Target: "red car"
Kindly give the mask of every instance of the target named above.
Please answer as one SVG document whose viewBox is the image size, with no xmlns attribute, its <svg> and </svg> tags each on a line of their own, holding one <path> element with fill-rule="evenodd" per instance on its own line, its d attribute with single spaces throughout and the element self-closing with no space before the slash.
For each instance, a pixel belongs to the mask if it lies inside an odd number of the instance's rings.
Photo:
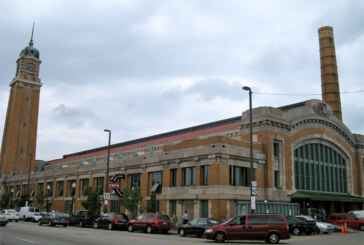
<svg viewBox="0 0 364 245">
<path fill-rule="evenodd" d="M 362 231 L 364 231 L 364 212 L 352 211 L 353 212 L 345 213 L 334 213 L 329 215 L 328 219 L 328 223 L 330 223 L 340 225 L 347 225 L 347 227 L 359 229 Z"/>
<path fill-rule="evenodd" d="M 276 244 L 282 239 L 290 239 L 289 228 L 287 221 L 283 215 L 277 214 L 246 214 L 244 215 L 239 215 L 232 218 L 223 223 L 224 224 L 214 226 L 205 230 L 204 237 L 210 240 L 214 240 L 217 242 L 223 242 L 226 240 L 264 240 L 268 243 Z"/>
<path fill-rule="evenodd" d="M 148 233 L 150 233 L 153 231 L 159 231 L 163 233 L 168 233 L 172 226 L 172 223 L 168 215 L 164 214 L 156 213 L 158 214 L 150 213 L 144 213 L 146 214 L 139 215 L 136 219 L 130 220 L 129 221 L 127 226 L 129 232 L 133 232 L 135 230 L 142 230 Z"/>
</svg>

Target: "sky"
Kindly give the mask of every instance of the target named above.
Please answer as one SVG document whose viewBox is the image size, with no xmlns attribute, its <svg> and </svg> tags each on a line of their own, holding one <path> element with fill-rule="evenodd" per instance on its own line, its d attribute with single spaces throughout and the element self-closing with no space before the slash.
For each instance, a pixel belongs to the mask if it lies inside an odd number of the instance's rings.
<svg viewBox="0 0 364 245">
<path fill-rule="evenodd" d="M 253 107 L 266 106 L 277 107 L 312 99 L 321 99 L 321 85 L 318 28 L 327 25 L 333 27 L 335 40 L 344 124 L 354 133 L 364 134 L 363 114 L 364 104 L 360 102 L 364 94 L 363 72 L 364 42 L 364 1 L 358 0 L 249 1 L 239 0 L 141 0 L 48 0 L 0 0 L 0 137 L 2 138 L 10 89 L 9 84 L 15 76 L 16 62 L 20 52 L 29 43 L 33 22 L 35 23 L 33 40 L 35 48 L 39 49 L 41 62 L 40 77 L 42 84 L 40 98 L 36 159 L 51 160 L 60 158 L 64 155 L 107 145 L 109 136 L 103 129 L 111 130 L 111 144 L 122 142 L 237 116 L 249 108 L 249 95 L 241 86 L 250 86 L 253 92 Z"/>
</svg>

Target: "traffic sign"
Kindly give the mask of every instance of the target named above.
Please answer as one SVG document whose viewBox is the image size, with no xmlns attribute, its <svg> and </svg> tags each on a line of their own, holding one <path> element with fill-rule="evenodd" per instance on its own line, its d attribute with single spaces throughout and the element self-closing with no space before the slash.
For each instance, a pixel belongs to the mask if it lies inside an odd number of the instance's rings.
<svg viewBox="0 0 364 245">
<path fill-rule="evenodd" d="M 110 193 L 104 193 L 104 200 L 109 200 L 110 198 Z"/>
</svg>

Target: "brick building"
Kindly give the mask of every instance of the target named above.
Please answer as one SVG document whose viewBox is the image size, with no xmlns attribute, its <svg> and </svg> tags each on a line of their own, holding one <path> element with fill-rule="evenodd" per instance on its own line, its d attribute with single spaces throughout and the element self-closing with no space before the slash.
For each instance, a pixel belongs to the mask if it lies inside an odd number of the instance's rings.
<svg viewBox="0 0 364 245">
<path fill-rule="evenodd" d="M 323 100 L 310 100 L 277 108 L 269 107 L 260 107 L 252 109 L 253 143 L 253 167 L 258 189 L 257 204 L 265 207 L 264 212 L 285 212 L 284 207 L 295 203 L 299 204 L 300 212 L 307 212 L 307 208 L 324 209 L 328 212 L 364 209 L 364 135 L 354 134 L 342 123 L 340 100 L 332 27 L 319 28 Z M 186 209 L 191 218 L 205 216 L 225 219 L 239 212 L 238 208 L 240 203 L 249 203 L 251 194 L 250 179 L 250 126 L 249 109 L 240 116 L 153 136 L 110 145 L 110 153 L 109 176 L 121 173 L 126 177 L 120 181 L 121 188 L 140 186 L 142 198 L 138 208 L 155 212 L 176 213 L 180 218 Z M 38 166 L 30 176 L 30 189 L 36 193 L 41 190 L 49 193 L 49 199 L 52 203 L 52 209 L 63 211 L 71 211 L 73 202 L 75 210 L 82 209 L 81 201 L 86 199 L 85 191 L 88 187 L 99 188 L 102 192 L 106 191 L 106 173 L 108 158 L 108 146 L 65 155 L 60 159 L 54 160 Z M 13 200 L 18 194 L 25 192 L 28 179 L 26 173 L 12 172 L 2 168 L 0 184 L 3 192 L 9 192 L 13 188 Z M 118 202 L 119 196 L 112 194 L 107 206 L 108 211 L 125 211 Z M 35 198 L 31 196 L 31 201 L 37 205 Z M 73 183 L 75 183 L 75 192 L 73 197 Z"/>
</svg>

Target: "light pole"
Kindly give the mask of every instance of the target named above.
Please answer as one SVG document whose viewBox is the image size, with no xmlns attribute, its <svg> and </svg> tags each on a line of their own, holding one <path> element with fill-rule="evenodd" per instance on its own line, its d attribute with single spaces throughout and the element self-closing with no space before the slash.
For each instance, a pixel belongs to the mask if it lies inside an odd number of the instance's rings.
<svg viewBox="0 0 364 245">
<path fill-rule="evenodd" d="M 74 212 L 74 200 L 75 190 L 76 184 L 74 181 L 72 184 L 72 215 Z"/>
<path fill-rule="evenodd" d="M 255 204 L 256 186 L 255 177 L 253 165 L 253 135 L 252 126 L 253 128 L 252 121 L 252 92 L 250 87 L 244 85 L 243 90 L 249 91 L 249 115 L 250 123 L 249 121 L 250 127 L 250 172 L 251 192 L 251 212 L 254 213 L 255 213 Z M 253 186 L 253 181 L 254 183 L 255 186 Z"/>
<path fill-rule="evenodd" d="M 10 200 L 11 204 L 10 202 L 10 208 L 12 208 L 12 202 L 14 189 L 12 187 L 11 189 L 11 196 Z"/>
<path fill-rule="evenodd" d="M 48 200 L 49 194 L 50 186 L 48 183 L 47 188 L 47 193 L 46 208 L 46 212 L 49 212 L 49 207 Z"/>
<path fill-rule="evenodd" d="M 110 151 L 111 134 L 111 130 L 105 129 L 104 130 L 104 131 L 109 133 L 108 144 L 108 149 L 107 162 L 106 179 L 105 193 L 107 193 L 109 180 L 109 167 Z M 107 208 L 108 200 L 105 200 L 104 213 L 108 212 L 107 211 Z"/>
<path fill-rule="evenodd" d="M 32 154 L 30 153 L 28 153 L 29 157 L 29 163 L 28 178 L 27 193 L 27 204 L 28 204 L 29 203 L 30 195 L 29 191 L 30 189 L 30 178 L 31 168 L 31 164 Z M 26 205 L 26 207 L 27 206 L 29 205 Z"/>
</svg>

